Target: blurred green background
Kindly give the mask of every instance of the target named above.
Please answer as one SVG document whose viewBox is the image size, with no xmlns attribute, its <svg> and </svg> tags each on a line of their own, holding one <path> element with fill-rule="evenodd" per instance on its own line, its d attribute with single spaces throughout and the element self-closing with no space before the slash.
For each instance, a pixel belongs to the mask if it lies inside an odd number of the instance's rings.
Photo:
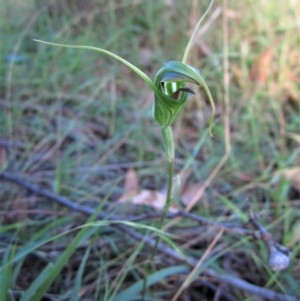
<svg viewBox="0 0 300 301">
<path fill-rule="evenodd" d="M 11 0 L 1 2 L 0 131 L 3 159 L 9 147 L 8 171 L 22 173 L 28 180 L 81 203 L 107 199 L 107 206 L 115 212 L 132 212 L 116 202 L 123 192 L 125 176 L 129 168 L 135 168 L 141 188 L 159 191 L 166 185 L 166 172 L 165 156 L 160 129 L 152 117 L 152 93 L 147 85 L 131 70 L 106 56 L 96 52 L 54 47 L 35 43 L 33 39 L 66 44 L 96 46 L 112 51 L 134 64 L 153 78 L 164 61 L 181 60 L 186 45 L 194 27 L 208 5 L 209 1 L 143 0 L 67 0 L 61 1 Z M 228 7 L 224 9 L 222 1 L 216 1 L 196 36 L 195 42 L 187 62 L 200 70 L 212 93 L 217 109 L 213 137 L 207 135 L 207 124 L 211 112 L 205 93 L 201 88 L 196 88 L 196 95 L 190 98 L 174 126 L 176 145 L 176 173 L 180 173 L 189 159 L 196 155 L 188 175 L 188 182 L 202 185 L 225 154 L 224 107 L 224 47 L 228 47 L 231 151 L 229 158 L 209 186 L 194 212 L 210 218 L 225 219 L 227 213 L 236 221 L 243 217 L 242 211 L 246 210 L 245 198 L 250 199 L 261 220 L 275 236 L 276 240 L 292 249 L 292 263 L 288 271 L 271 277 L 264 263 L 266 259 L 256 255 L 254 250 L 265 247 L 251 240 L 244 241 L 232 252 L 241 252 L 262 274 L 258 284 L 296 295 L 299 278 L 299 218 L 300 178 L 299 159 L 300 127 L 299 108 L 300 102 L 299 87 L 300 79 L 299 46 L 300 8 L 297 1 L 243 1 L 229 0 Z M 42 226 L 54 220 L 56 216 L 30 215 L 28 209 L 59 210 L 55 205 L 40 201 L 19 188 L 2 182 L 0 196 L 2 211 L 24 209 L 24 214 L 14 214 L 9 218 L 3 213 L 1 217 L 5 236 L 15 235 L 25 242 Z M 109 264 L 125 247 L 119 233 L 114 233 L 109 239 L 108 255 L 100 256 L 107 266 L 105 277 L 111 278 Z M 71 217 L 67 224 L 60 222 L 45 235 L 51 237 L 64 229 L 78 225 L 77 218 Z M 69 276 L 64 286 L 54 285 L 50 292 L 65 294 L 72 286 L 73 276 Z M 25 290 L 29 282 L 16 275 L 13 289 Z M 224 44 L 224 26 L 222 17 L 225 12 L 228 19 L 228 45 Z M 96 276 L 87 271 L 81 287 L 87 287 Z M 87 292 L 87 296 L 104 294 L 105 286 Z M 195 146 L 199 144 L 203 135 L 207 136 L 199 152 L 193 153 Z M 140 277 L 125 278 L 121 284 L 126 286 Z M 222 259 L 216 259 L 214 264 L 223 270 Z M 229 245 L 236 241 L 229 236 L 223 240 Z M 36 264 L 34 274 L 39 275 L 42 266 Z M 119 259 L 118 265 L 122 266 L 126 257 Z M 202 252 L 205 245 L 191 252 Z M 22 273 L 29 273 L 24 263 Z M 172 284 L 166 283 L 167 288 L 172 290 Z M 27 229 L 21 232 L 20 224 Z M 157 287 L 157 294 L 164 289 Z M 253 274 L 249 280 L 255 282 Z M 95 266 L 100 263 L 94 258 Z M 245 300 L 237 293 L 239 300 Z M 69 236 L 63 243 L 68 244 Z"/>
</svg>

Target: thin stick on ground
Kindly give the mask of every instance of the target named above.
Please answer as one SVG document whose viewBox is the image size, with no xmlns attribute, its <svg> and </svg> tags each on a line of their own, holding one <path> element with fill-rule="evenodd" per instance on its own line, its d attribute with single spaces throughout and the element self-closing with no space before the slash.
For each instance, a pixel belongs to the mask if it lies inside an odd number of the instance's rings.
<svg viewBox="0 0 300 301">
<path fill-rule="evenodd" d="M 190 213 L 183 211 L 177 211 L 179 212 L 172 213 L 168 213 L 165 218 L 172 219 L 179 217 L 184 217 L 195 221 L 202 225 L 211 226 L 220 229 L 224 228 L 223 229 L 227 232 L 235 233 L 235 234 L 243 236 L 252 236 L 257 239 L 262 239 L 261 232 L 259 231 L 255 231 L 242 228 L 229 223 L 222 223 L 217 221 L 213 221 L 201 216 Z M 144 220 L 149 219 L 155 219 L 160 218 L 160 214 L 156 213 L 157 214 L 144 214 L 130 218 L 126 219 L 129 221 L 135 222 Z"/>
</svg>

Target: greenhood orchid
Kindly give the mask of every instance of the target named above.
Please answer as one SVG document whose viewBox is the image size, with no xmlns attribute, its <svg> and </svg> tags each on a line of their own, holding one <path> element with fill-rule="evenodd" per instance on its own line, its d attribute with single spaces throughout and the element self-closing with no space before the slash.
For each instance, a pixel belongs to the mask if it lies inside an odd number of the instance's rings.
<svg viewBox="0 0 300 301">
<path fill-rule="evenodd" d="M 197 69 L 178 61 L 170 61 L 165 63 L 161 69 L 159 69 L 154 80 L 155 85 L 159 91 L 155 92 L 154 101 L 154 119 L 163 127 L 170 126 L 176 118 L 182 109 L 187 99 L 187 93 L 194 93 L 193 90 L 184 87 L 187 81 L 196 85 L 203 86 L 208 96 L 213 112 L 210 122 L 210 127 L 212 124 L 212 120 L 215 109 L 211 94 L 204 80 Z"/>
<path fill-rule="evenodd" d="M 135 66 L 119 56 L 111 52 L 101 48 L 79 45 L 65 45 L 36 40 L 35 41 L 45 44 L 62 47 L 92 50 L 103 53 L 119 61 L 129 67 L 143 79 L 147 83 L 154 93 L 153 115 L 155 120 L 161 127 L 165 147 L 168 160 L 168 185 L 165 205 L 159 222 L 158 229 L 162 229 L 163 223 L 166 215 L 172 203 L 172 187 L 175 152 L 172 129 L 171 125 L 175 120 L 187 101 L 188 93 L 194 93 L 192 89 L 185 87 L 186 83 L 191 83 L 203 87 L 208 97 L 212 110 L 212 115 L 209 124 L 211 133 L 213 119 L 215 111 L 214 103 L 210 92 L 205 82 L 200 73 L 197 69 L 186 64 L 189 51 L 192 45 L 192 41 L 198 28 L 204 18 L 208 13 L 213 4 L 212 0 L 208 8 L 202 17 L 198 22 L 191 37 L 186 47 L 183 57 L 182 62 L 176 61 L 170 61 L 165 63 L 158 71 L 153 81 L 143 72 Z M 156 243 L 152 255 L 152 261 L 157 248 L 159 237 L 157 237 Z M 146 288 L 146 280 L 144 284 Z"/>
<path fill-rule="evenodd" d="M 188 93 L 195 93 L 190 88 L 184 87 L 187 82 L 203 87 L 206 92 L 212 108 L 212 115 L 210 119 L 210 131 L 211 133 L 213 119 L 215 111 L 214 103 L 209 89 L 199 71 L 195 68 L 190 66 L 183 62 L 175 61 L 166 62 L 157 72 L 154 81 L 153 81 L 142 71 L 124 59 L 113 53 L 104 49 L 90 46 L 78 45 L 67 45 L 52 43 L 38 40 L 34 40 L 44 44 L 63 47 L 92 50 L 104 53 L 112 57 L 121 62 L 130 68 L 142 78 L 150 87 L 154 93 L 153 115 L 156 122 L 161 126 L 165 149 L 169 163 L 173 165 L 175 150 L 171 125 L 183 108 L 187 99 Z M 170 192 L 167 197 L 166 205 L 167 211 L 171 204 Z M 182 60 L 186 61 L 186 54 Z M 188 52 L 189 48 L 187 47 L 185 54 Z M 171 171 L 168 178 L 172 177 Z M 170 186 L 167 191 L 171 190 Z"/>
</svg>

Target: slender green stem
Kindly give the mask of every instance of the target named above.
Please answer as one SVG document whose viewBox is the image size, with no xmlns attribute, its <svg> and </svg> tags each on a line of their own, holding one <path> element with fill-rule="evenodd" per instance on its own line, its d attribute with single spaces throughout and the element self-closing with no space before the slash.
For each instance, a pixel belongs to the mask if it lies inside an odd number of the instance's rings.
<svg viewBox="0 0 300 301">
<path fill-rule="evenodd" d="M 170 127 L 162 128 L 162 132 L 164 140 L 164 143 L 168 159 L 168 180 L 167 189 L 166 202 L 161 215 L 158 227 L 159 230 L 161 230 L 163 226 L 165 218 L 172 204 L 172 190 L 173 182 L 174 160 L 175 155 L 174 146 L 174 142 L 172 128 L 169 126 Z M 151 254 L 151 257 L 149 263 L 150 265 L 153 261 L 155 256 L 156 256 L 158 246 L 160 239 L 159 235 L 158 237 L 157 235 L 154 248 Z M 142 297 L 142 300 L 144 300 L 147 284 L 147 277 L 144 278 Z"/>
<path fill-rule="evenodd" d="M 172 204 L 172 198 L 171 196 L 172 192 L 173 176 L 174 164 L 174 160 L 168 162 L 168 185 L 167 192 L 166 203 L 164 207 L 163 212 L 160 219 L 158 229 L 160 230 L 162 229 L 165 218 Z M 156 252 L 158 243 L 159 243 L 159 236 L 157 236 L 156 243 L 154 250 L 154 257 Z"/>
<path fill-rule="evenodd" d="M 162 132 L 164 140 L 164 144 L 166 151 L 168 159 L 168 179 L 167 192 L 166 201 L 159 223 L 158 229 L 161 230 L 167 213 L 172 203 L 172 195 L 171 197 L 172 192 L 173 176 L 174 164 L 175 150 L 174 143 L 173 134 L 171 126 L 169 126 L 165 128 L 162 128 Z M 159 236 L 157 236 L 156 240 L 156 244 L 152 253 L 151 260 L 152 262 L 155 255 L 156 255 L 158 243 L 159 243 Z"/>
</svg>

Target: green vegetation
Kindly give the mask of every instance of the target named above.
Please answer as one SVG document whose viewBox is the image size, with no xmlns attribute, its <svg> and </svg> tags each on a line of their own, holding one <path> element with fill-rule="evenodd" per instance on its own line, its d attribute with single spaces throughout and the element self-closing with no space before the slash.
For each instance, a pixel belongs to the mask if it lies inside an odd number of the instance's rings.
<svg viewBox="0 0 300 301">
<path fill-rule="evenodd" d="M 260 223 L 273 235 L 274 240 L 291 250 L 289 268 L 275 273 L 268 267 L 268 251 L 265 243 L 250 236 L 236 234 L 198 223 L 191 218 L 167 219 L 169 226 L 159 231 L 160 218 L 152 219 L 153 208 L 117 202 L 124 191 L 124 183 L 128 168 L 135 168 L 142 189 L 162 191 L 168 182 L 166 158 L 160 127 L 154 120 L 152 114 L 153 92 L 139 76 L 123 64 L 98 52 L 49 46 L 36 43 L 33 39 L 65 44 L 100 47 L 116 54 L 139 68 L 152 79 L 166 61 L 180 61 L 195 26 L 209 5 L 209 1 L 119 1 L 109 0 L 19 1 L 1 3 L 0 126 L 0 171 L 5 170 L 71 201 L 75 204 L 95 209 L 89 218 L 38 193 L 7 181 L 0 174 L 0 300 L 59 300 L 140 300 L 142 294 L 145 300 L 172 300 L 189 275 L 192 282 L 180 296 L 194 300 L 212 300 L 220 290 L 223 300 L 256 300 L 252 294 L 232 285 L 219 289 L 219 283 L 204 273 L 211 267 L 221 275 L 229 274 L 262 288 L 299 298 L 300 223 L 299 156 L 299 112 L 300 100 L 299 33 L 298 8 L 295 1 L 242 1 L 216 2 L 197 32 L 186 63 L 200 70 L 215 101 L 216 113 L 212 138 L 206 133 L 212 111 L 206 88 L 191 86 L 196 95 L 190 94 L 179 116 L 172 125 L 176 147 L 174 173 L 180 175 L 184 169 L 189 175 L 187 182 L 206 187 L 200 201 L 189 207 L 195 215 L 252 230 L 246 203 L 251 203 Z M 157 235 L 164 244 L 191 263 L 190 257 L 200 260 L 216 236 L 220 238 L 192 275 L 189 265 L 168 256 L 159 248 L 153 262 L 149 264 L 152 252 L 145 234 Z M 142 235 L 139 240 L 121 232 L 124 226 Z M 137 221 L 131 219 L 146 213 L 146 217 Z M 185 207 L 177 196 L 178 206 Z"/>
</svg>

